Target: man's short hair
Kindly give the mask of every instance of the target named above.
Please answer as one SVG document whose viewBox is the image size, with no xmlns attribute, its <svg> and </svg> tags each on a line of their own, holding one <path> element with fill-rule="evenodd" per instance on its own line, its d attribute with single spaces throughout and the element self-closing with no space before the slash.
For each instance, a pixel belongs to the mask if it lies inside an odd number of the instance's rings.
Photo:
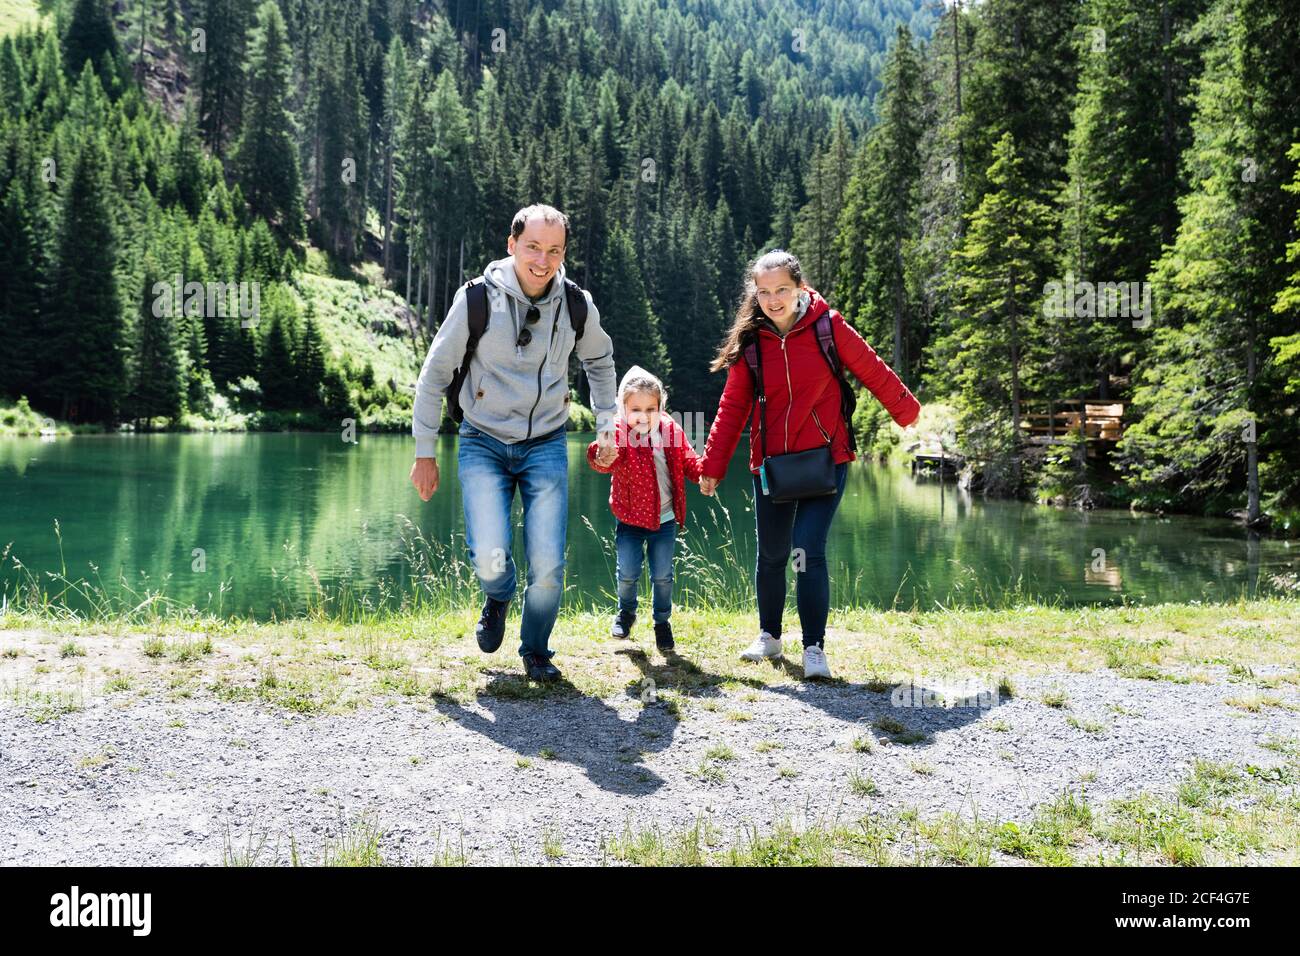
<svg viewBox="0 0 1300 956">
<path fill-rule="evenodd" d="M 565 234 L 565 244 L 566 248 L 570 234 L 570 227 L 569 220 L 566 214 L 551 206 L 543 204 L 534 204 L 520 209 L 513 218 L 511 229 L 511 236 L 517 240 L 524 230 L 529 220 L 533 218 L 540 218 L 544 223 L 563 226 Z"/>
</svg>

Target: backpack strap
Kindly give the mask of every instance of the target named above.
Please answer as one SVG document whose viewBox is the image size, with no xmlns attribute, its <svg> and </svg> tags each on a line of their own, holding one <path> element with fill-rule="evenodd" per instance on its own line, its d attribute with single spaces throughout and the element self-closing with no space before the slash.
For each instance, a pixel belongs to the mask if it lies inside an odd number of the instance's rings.
<svg viewBox="0 0 1300 956">
<path fill-rule="evenodd" d="M 471 359 L 481 338 L 488 326 L 489 312 L 484 278 L 480 276 L 466 283 L 465 290 L 468 330 L 465 352 L 460 366 L 455 372 L 446 392 L 446 400 L 451 417 L 458 423 L 463 420 L 463 412 L 459 399 L 461 389 L 467 376 Z"/>
<path fill-rule="evenodd" d="M 751 332 L 742 345 L 742 354 L 756 382 L 756 396 L 760 387 L 759 380 L 761 372 L 759 365 L 757 347 L 757 337 Z"/>
<path fill-rule="evenodd" d="M 853 452 L 857 451 L 856 438 L 852 426 L 852 418 L 856 403 L 857 396 L 842 374 L 842 367 L 834 342 L 832 310 L 828 307 L 815 321 L 814 326 L 820 351 L 835 377 L 841 392 L 841 414 L 844 419 L 850 447 Z"/>
<path fill-rule="evenodd" d="M 840 364 L 834 343 L 833 328 L 830 309 L 829 308 L 820 315 L 814 324 L 820 350 L 835 375 L 840 375 Z"/>
<path fill-rule="evenodd" d="M 566 303 L 571 325 L 575 333 L 575 341 L 581 339 L 585 330 L 588 308 L 586 297 L 579 285 L 566 277 L 564 281 Z"/>
<path fill-rule="evenodd" d="M 466 283 L 466 295 L 469 336 L 467 343 L 467 354 L 472 354 L 488 325 L 489 313 L 486 287 L 484 277 L 480 276 Z"/>
<path fill-rule="evenodd" d="M 751 332 L 747 334 L 742 349 L 742 354 L 753 376 L 755 385 L 755 401 L 759 407 L 759 423 L 761 460 L 767 459 L 765 420 L 766 398 L 763 379 L 761 355 L 757 332 Z"/>
</svg>

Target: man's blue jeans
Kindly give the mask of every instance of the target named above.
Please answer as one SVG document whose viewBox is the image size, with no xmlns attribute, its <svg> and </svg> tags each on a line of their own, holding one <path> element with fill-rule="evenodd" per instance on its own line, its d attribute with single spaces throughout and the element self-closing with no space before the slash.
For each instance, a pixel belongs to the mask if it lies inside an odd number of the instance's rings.
<svg viewBox="0 0 1300 956">
<path fill-rule="evenodd" d="M 638 602 L 638 588 L 643 562 L 643 553 L 648 554 L 653 600 L 653 621 L 660 622 L 669 621 L 672 605 L 673 561 L 677 524 L 671 519 L 661 523 L 656 531 L 616 521 L 617 586 L 620 610 L 635 614 Z"/>
<path fill-rule="evenodd" d="M 547 647 L 563 594 L 568 503 L 568 455 L 564 428 L 526 441 L 506 444 L 463 421 L 459 429 L 458 466 L 464 510 L 467 546 L 476 575 L 486 595 L 501 601 L 510 600 L 518 589 L 512 550 L 511 510 L 517 486 L 522 498 L 527 581 L 523 603 L 519 654 L 536 653 L 548 659 L 555 653 Z"/>
</svg>

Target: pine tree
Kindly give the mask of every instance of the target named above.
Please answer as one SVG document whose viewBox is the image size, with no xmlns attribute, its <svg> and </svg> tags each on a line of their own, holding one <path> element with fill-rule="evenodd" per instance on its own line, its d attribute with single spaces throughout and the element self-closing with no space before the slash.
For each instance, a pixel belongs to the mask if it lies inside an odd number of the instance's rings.
<svg viewBox="0 0 1300 956">
<path fill-rule="evenodd" d="M 271 318 L 266 328 L 259 360 L 259 370 L 258 379 L 261 386 L 264 406 L 271 409 L 287 409 L 295 407 L 298 402 L 298 380 L 293 365 L 294 344 L 293 337 L 293 318 L 282 296 L 275 296 L 269 304 Z"/>
<path fill-rule="evenodd" d="M 701 204 L 694 207 L 679 255 L 676 260 L 676 281 L 680 286 L 673 315 L 665 317 L 663 324 L 666 342 L 672 342 L 670 356 L 674 370 L 675 407 L 682 412 L 699 411 L 715 408 L 722 386 L 721 376 L 711 376 L 708 368 L 726 328 L 726 306 L 721 299 L 722 281 L 711 255 L 717 244 L 708 209 Z"/>
<path fill-rule="evenodd" d="M 203 322 L 199 319 L 187 316 L 180 339 L 184 347 L 184 379 L 185 387 L 184 404 L 188 411 L 201 414 L 209 412 L 215 388 L 207 362 L 207 347 Z"/>
<path fill-rule="evenodd" d="M 798 215 L 790 248 L 800 258 L 807 281 L 826 295 L 831 295 L 837 272 L 836 242 L 838 234 L 838 219 L 844 208 L 848 183 L 852 170 L 852 144 L 847 126 L 841 114 L 837 119 L 826 146 L 810 158 L 806 184 L 809 200 Z"/>
<path fill-rule="evenodd" d="M 342 262 L 351 262 L 356 253 L 363 220 L 363 184 L 367 175 L 365 102 L 362 96 L 351 43 L 330 42 L 320 61 L 319 94 L 315 118 L 316 138 L 319 144 L 319 165 L 314 171 L 314 181 L 317 188 L 318 235 L 320 243 Z"/>
<path fill-rule="evenodd" d="M 1300 331 L 1287 335 L 1275 336 L 1269 343 L 1274 352 L 1274 359 L 1280 371 L 1287 376 L 1286 390 L 1289 394 L 1300 395 Z M 1294 266 L 1290 278 L 1279 294 L 1273 306 L 1274 312 L 1291 317 L 1296 327 L 1300 327 L 1300 238 L 1288 244 L 1286 252 L 1287 262 Z M 1300 196 L 1300 143 L 1293 143 L 1287 158 L 1296 166 L 1297 172 L 1291 183 L 1284 186 L 1284 190 L 1293 195 Z M 1297 234 L 1300 234 L 1300 214 L 1297 214 Z"/>
<path fill-rule="evenodd" d="M 326 366 L 324 341 L 316 324 L 313 314 L 309 311 L 306 317 L 294 367 L 297 383 L 298 406 L 309 409 L 316 409 L 322 405 L 321 391 L 325 381 Z"/>
<path fill-rule="evenodd" d="M 765 245 L 769 248 L 788 249 L 793 243 L 795 223 L 799 208 L 799 202 L 790 171 L 786 170 L 778 177 L 772 200 L 772 214 L 769 237 Z"/>
<path fill-rule="evenodd" d="M 12 36 L 5 36 L 0 41 L 0 104 L 8 115 L 16 117 L 23 114 L 27 97 L 26 82 L 23 75 L 23 70 L 19 63 Z"/>
<path fill-rule="evenodd" d="M 1200 65 L 1198 45 L 1188 33 L 1207 5 L 1206 0 L 1163 0 L 1156 15 L 1139 0 L 1090 0 L 1084 11 L 1079 88 L 1075 104 L 1068 165 L 1069 180 L 1060 198 L 1062 224 L 1060 273 L 1091 282 L 1142 282 L 1164 245 L 1174 241 L 1178 217 L 1176 199 L 1186 188 L 1177 160 L 1190 142 L 1190 85 Z M 1110 375 L 1119 371 L 1123 355 L 1138 357 L 1151 337 L 1123 316 L 1077 317 L 1053 350 L 1060 380 L 1081 389 L 1109 399 Z"/>
<path fill-rule="evenodd" d="M 62 44 L 63 66 L 69 76 L 81 75 L 83 65 L 88 61 L 98 70 L 106 57 L 116 62 L 121 52 L 109 13 L 109 6 L 102 0 L 75 0 Z M 107 80 L 110 73 L 100 73 Z"/>
<path fill-rule="evenodd" d="M 841 292 L 840 308 L 852 324 L 874 341 L 893 341 L 893 368 L 908 381 L 916 381 L 913 373 L 922 340 L 922 309 L 916 289 L 909 287 L 907 254 L 919 231 L 917 216 L 920 188 L 923 84 L 921 62 L 906 27 L 899 27 L 886 66 L 880 109 L 881 124 L 872 130 L 855 167 L 854 181 L 847 186 L 839 226 L 837 290 Z"/>
<path fill-rule="evenodd" d="M 1294 179 L 1295 104 L 1300 97 L 1300 64 L 1292 54 L 1300 44 L 1300 24 L 1281 0 L 1217 0 L 1202 26 L 1212 38 L 1195 98 L 1193 142 L 1184 159 L 1193 190 L 1179 200 L 1181 219 L 1174 244 L 1167 248 L 1151 274 L 1157 305 L 1149 364 L 1140 370 L 1132 401 L 1136 420 L 1127 430 L 1119 448 L 1128 477 L 1145 502 L 1197 503 L 1216 513 L 1242 504 L 1247 521 L 1258 521 L 1264 513 L 1264 480 L 1273 502 L 1294 502 L 1300 494 L 1300 432 L 1295 415 L 1282 412 L 1293 401 L 1286 396 L 1284 374 L 1271 359 L 1269 342 L 1292 329 L 1273 307 L 1288 278 L 1285 251 L 1300 205 L 1283 187 Z"/>
<path fill-rule="evenodd" d="M 1049 259 L 1046 241 L 1050 226 L 1049 207 L 1037 200 L 1025 177 L 1010 132 L 999 141 L 986 177 L 989 187 L 971 221 L 958 255 L 956 295 L 958 310 L 949 336 L 935 347 L 946 360 L 938 365 L 945 386 L 958 388 L 963 443 L 966 453 L 985 461 L 990 486 L 1015 491 L 1021 480 L 1019 425 L 1035 362 L 1034 341 L 1042 326 L 1040 302 Z"/>
<path fill-rule="evenodd" d="M 88 134 L 81 146 L 65 194 L 56 253 L 42 377 L 45 383 L 42 391 L 50 407 L 59 409 L 59 417 L 76 421 L 113 422 L 125 383 L 123 311 L 116 274 L 117 239 L 109 203 L 109 186 L 104 172 L 109 166 L 108 155 L 96 135 Z"/>
<path fill-rule="evenodd" d="M 289 99 L 292 66 L 283 17 L 274 2 L 267 0 L 256 10 L 257 21 L 250 42 L 250 60 L 247 90 L 245 97 L 243 132 L 234 150 L 233 163 L 246 186 L 245 197 L 254 213 L 279 222 L 289 236 L 298 236 L 301 231 L 303 208 L 294 123 L 285 105 Z"/>
<path fill-rule="evenodd" d="M 666 382 L 671 380 L 671 368 L 667 351 L 660 335 L 659 319 L 652 311 L 630 238 L 625 229 L 617 225 L 612 231 L 600 263 L 599 303 L 603 306 L 601 316 L 602 327 L 608 332 L 614 344 L 614 357 L 620 375 L 633 365 L 639 365 L 657 375 Z"/>
<path fill-rule="evenodd" d="M 247 35 L 251 22 L 251 0 L 202 0 L 201 11 L 193 26 L 203 31 L 205 48 L 198 56 L 200 60 L 199 80 L 200 124 L 207 144 L 218 157 L 223 156 L 227 147 L 239 135 L 241 110 L 244 92 Z"/>
<path fill-rule="evenodd" d="M 157 262 L 150 257 L 146 259 L 144 277 L 140 294 L 130 384 L 125 404 L 128 415 L 141 425 L 159 416 L 175 423 L 183 413 L 186 388 L 186 367 L 177 338 L 177 325 L 185 321 L 185 316 L 171 316 L 171 292 L 160 296 L 154 284 L 166 285 Z"/>
<path fill-rule="evenodd" d="M 42 296 L 38 242 L 27 192 L 21 179 L 15 177 L 4 192 L 0 204 L 0 392 L 11 396 L 34 395 L 38 381 L 37 374 L 43 349 L 40 308 Z"/>
<path fill-rule="evenodd" d="M 399 39 L 390 44 L 385 64 L 386 87 L 381 132 L 381 146 L 383 158 L 383 264 L 385 276 L 393 276 L 393 225 L 396 197 L 401 175 L 396 155 L 399 139 L 400 125 L 409 105 L 411 82 L 404 43 Z M 485 87 L 491 79 L 490 75 L 485 81 Z"/>
<path fill-rule="evenodd" d="M 967 90 L 963 91 L 962 139 L 964 144 L 966 184 L 963 191 L 968 213 L 977 208 L 989 184 L 986 171 L 992 166 L 994 148 L 1005 132 L 1011 133 L 1024 168 L 1024 178 L 1042 191 L 1063 178 L 1070 115 L 1061 105 L 1069 103 L 1076 87 L 1078 63 L 1073 37 L 1081 5 L 1075 0 L 987 0 L 973 9 L 978 22 Z"/>
<path fill-rule="evenodd" d="M 166 206 L 176 203 L 181 204 L 189 215 L 197 216 L 204 203 L 207 186 L 203 154 L 198 131 L 197 114 L 188 108 L 181 124 L 175 131 L 169 160 L 164 167 L 158 198 L 160 205 Z"/>
</svg>

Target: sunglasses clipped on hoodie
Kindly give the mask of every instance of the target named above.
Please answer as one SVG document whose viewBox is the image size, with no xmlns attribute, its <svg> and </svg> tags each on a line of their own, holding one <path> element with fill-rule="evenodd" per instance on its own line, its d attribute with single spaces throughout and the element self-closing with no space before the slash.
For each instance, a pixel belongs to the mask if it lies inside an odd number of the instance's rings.
<svg viewBox="0 0 1300 956">
<path fill-rule="evenodd" d="M 535 305 L 530 305 L 525 316 L 525 325 L 520 331 L 516 344 L 517 349 L 521 349 L 529 345 L 532 339 L 532 332 L 530 326 L 538 322 L 541 314 L 539 308 Z"/>
</svg>

